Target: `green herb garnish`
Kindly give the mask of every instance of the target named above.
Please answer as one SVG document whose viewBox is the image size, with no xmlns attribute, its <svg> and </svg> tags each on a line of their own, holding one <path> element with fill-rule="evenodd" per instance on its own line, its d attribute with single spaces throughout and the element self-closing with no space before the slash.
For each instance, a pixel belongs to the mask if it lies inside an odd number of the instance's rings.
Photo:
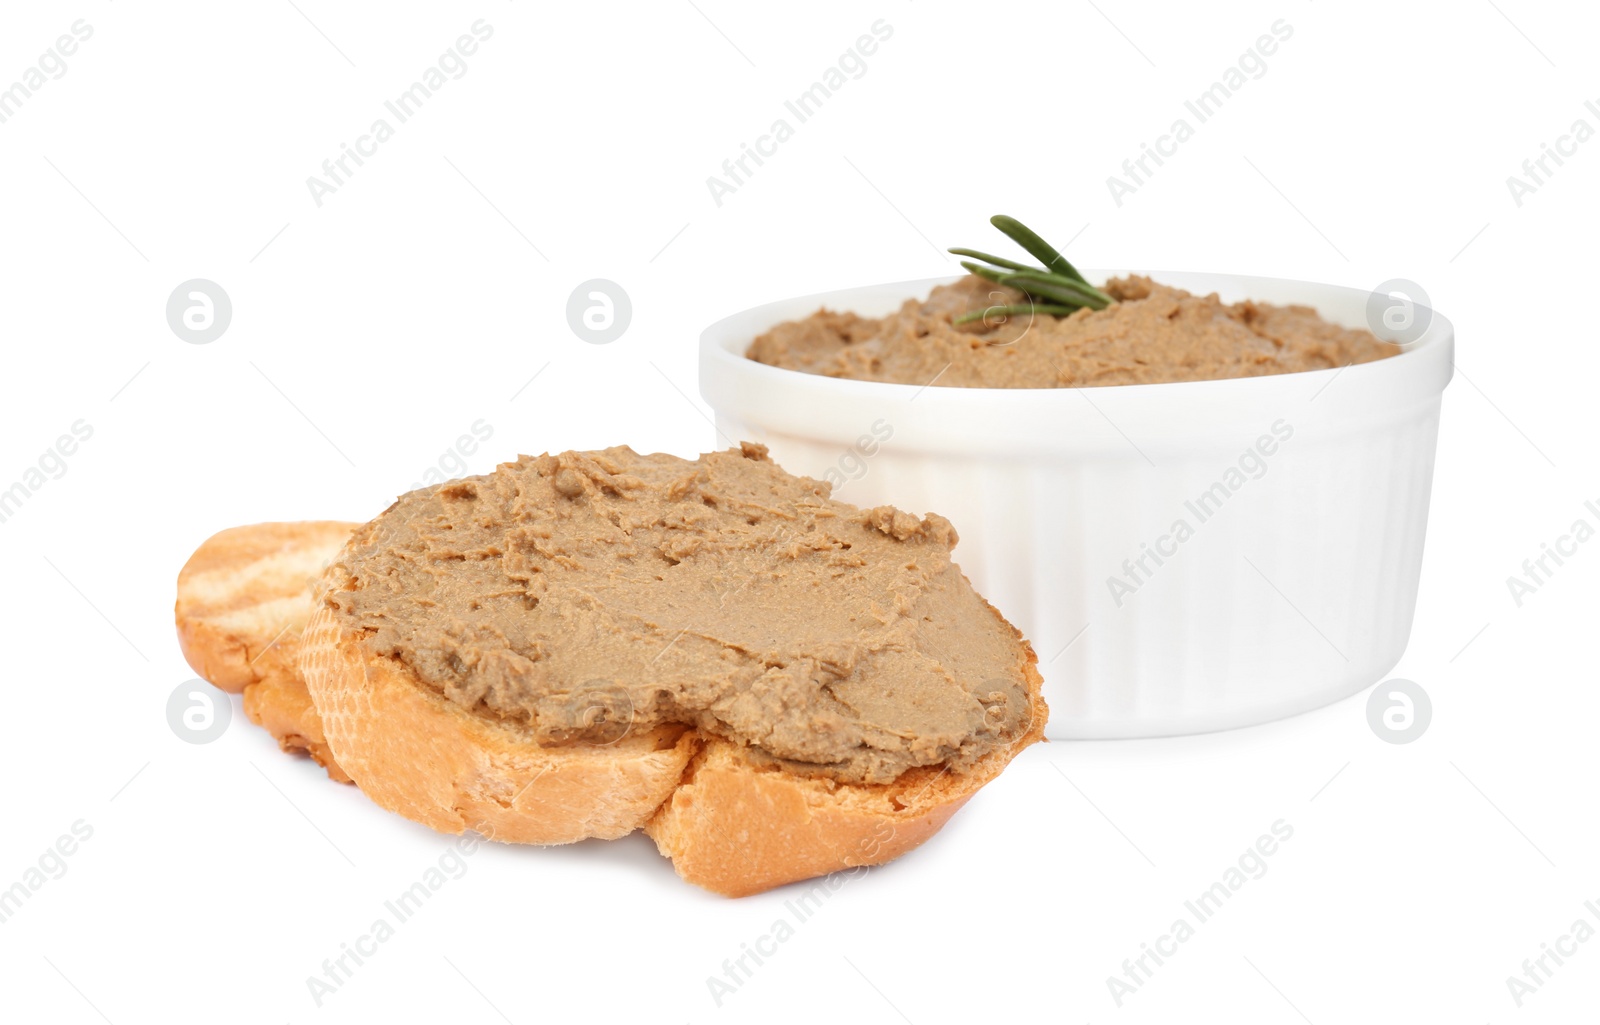
<svg viewBox="0 0 1600 1025">
<path fill-rule="evenodd" d="M 981 260 L 982 264 L 964 260 L 960 265 L 971 273 L 1022 292 L 1028 299 L 1027 303 L 969 311 L 951 322 L 958 325 L 996 315 L 1043 313 L 1058 316 L 1067 315 L 1081 308 L 1104 309 L 1116 300 L 1090 284 L 1076 268 L 1052 246 L 1016 219 L 1005 215 L 995 215 L 990 222 L 1045 265 L 1037 267 L 967 248 L 951 248 L 949 253 Z"/>
</svg>

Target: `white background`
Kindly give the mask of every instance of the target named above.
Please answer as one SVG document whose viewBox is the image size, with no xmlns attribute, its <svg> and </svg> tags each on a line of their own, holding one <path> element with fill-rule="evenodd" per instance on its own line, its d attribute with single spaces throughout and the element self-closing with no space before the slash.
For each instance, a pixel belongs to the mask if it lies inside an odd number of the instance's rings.
<svg viewBox="0 0 1600 1025">
<path fill-rule="evenodd" d="M 7 5 L 0 31 L 0 87 L 20 75 L 80 17 L 94 36 L 0 127 L 0 333 L 5 349 L 0 488 L 17 479 L 77 419 L 95 435 L 0 531 L 6 586 L 6 805 L 0 828 L 0 887 L 10 886 L 79 818 L 94 834 L 0 932 L 0 1015 L 14 1021 L 663 1020 L 975 1021 L 1023 1010 L 1069 1022 L 1575 1021 L 1600 1000 L 1600 941 L 1590 940 L 1519 1010 L 1505 983 L 1600 900 L 1594 636 L 1600 543 L 1587 545 L 1519 609 L 1505 581 L 1598 500 L 1594 235 L 1600 140 L 1588 142 L 1518 207 L 1505 181 L 1599 101 L 1593 8 L 1547 2 L 1137 4 L 1130 2 L 741 5 L 724 0 L 567 4 L 106 3 Z M 850 882 L 719 1009 L 705 982 L 771 927 L 794 888 L 733 902 L 682 885 L 644 837 L 558 849 L 485 848 L 319 1009 L 305 984 L 445 852 L 450 840 L 381 811 L 243 720 L 204 747 L 175 738 L 163 714 L 168 693 L 190 675 L 172 635 L 173 578 L 192 548 L 220 527 L 271 519 L 372 517 L 482 418 L 495 430 L 470 473 L 521 453 L 619 444 L 692 456 L 714 444 L 694 383 L 697 332 L 726 313 L 787 295 L 950 272 L 945 245 L 995 246 L 987 215 L 1010 212 L 1062 240 L 1080 264 L 1259 273 L 1369 287 L 1394 276 L 1417 280 L 1458 327 L 1458 375 L 1446 394 L 1421 599 L 1402 675 L 1432 695 L 1434 723 L 1414 744 L 1386 745 L 1367 727 L 1364 696 L 1270 726 L 1190 739 L 1035 746 L 921 851 Z M 1280 18 L 1295 30 L 1267 65 L 1138 192 L 1116 205 L 1104 183 Z M 849 83 L 719 209 L 704 183 L 881 17 L 895 32 Z M 1106 984 L 1279 818 L 1295 832 L 1255 879 L 1119 1009 Z M 495 31 L 452 80 L 319 209 L 305 184 L 480 17 Z M 585 345 L 566 326 L 566 296 L 590 277 L 614 278 L 633 297 L 633 325 L 615 344 Z M 181 280 L 214 279 L 232 296 L 233 324 L 214 344 L 187 345 L 166 326 L 164 303 Z"/>
</svg>

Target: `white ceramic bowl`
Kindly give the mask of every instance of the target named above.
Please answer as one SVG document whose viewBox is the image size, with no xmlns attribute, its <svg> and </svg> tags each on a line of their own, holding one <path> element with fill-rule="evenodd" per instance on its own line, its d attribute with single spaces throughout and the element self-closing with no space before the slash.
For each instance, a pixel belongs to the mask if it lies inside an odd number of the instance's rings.
<svg viewBox="0 0 1600 1025">
<path fill-rule="evenodd" d="M 742 356 L 756 335 L 826 307 L 881 316 L 951 277 L 854 289 L 770 303 L 721 320 L 701 335 L 700 385 L 723 441 L 762 441 L 786 470 L 836 482 L 835 496 L 860 506 L 887 505 L 948 516 L 961 535 L 954 557 L 978 589 L 1033 642 L 1045 680 L 1052 738 L 1144 737 L 1204 732 L 1258 723 L 1316 708 L 1370 686 L 1396 664 L 1408 641 L 1418 588 L 1442 393 L 1452 375 L 1453 329 L 1446 319 L 1423 309 L 1427 329 L 1396 356 L 1340 369 L 1244 379 L 1073 389 L 968 389 L 840 380 L 761 365 Z M 1198 294 L 1310 305 L 1335 323 L 1366 327 L 1370 292 L 1259 276 L 1151 272 L 1153 278 Z"/>
</svg>

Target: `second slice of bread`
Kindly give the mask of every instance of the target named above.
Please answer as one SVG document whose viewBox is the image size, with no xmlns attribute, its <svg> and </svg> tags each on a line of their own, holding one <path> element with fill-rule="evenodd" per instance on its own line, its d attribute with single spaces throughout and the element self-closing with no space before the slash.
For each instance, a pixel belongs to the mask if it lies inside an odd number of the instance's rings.
<svg viewBox="0 0 1600 1025">
<path fill-rule="evenodd" d="M 243 694 L 243 708 L 250 719 L 269 731 L 285 751 L 303 750 L 325 768 L 332 780 L 350 782 L 328 749 L 319 718 L 298 667 L 301 634 L 312 611 L 312 586 L 358 524 L 334 521 L 253 524 L 226 529 L 205 540 L 179 572 L 174 616 L 184 657 L 198 675 L 224 691 Z"/>
</svg>

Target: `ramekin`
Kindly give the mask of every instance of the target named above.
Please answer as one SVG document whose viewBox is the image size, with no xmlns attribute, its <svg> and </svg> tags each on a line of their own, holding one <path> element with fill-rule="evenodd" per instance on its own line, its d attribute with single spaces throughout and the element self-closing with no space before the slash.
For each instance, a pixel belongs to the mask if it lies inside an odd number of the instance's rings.
<svg viewBox="0 0 1600 1025">
<path fill-rule="evenodd" d="M 714 411 L 720 442 L 758 441 L 789 471 L 836 482 L 835 497 L 863 507 L 882 504 L 949 517 L 961 536 L 954 557 L 973 583 L 1035 645 L 1052 711 L 1047 736 L 1060 739 L 1153 737 L 1229 729 L 1301 713 L 1348 696 L 1381 679 L 1405 651 L 1417 598 L 1442 395 L 1453 371 L 1453 329 L 1445 318 L 1425 309 L 1426 329 L 1393 357 L 1345 368 L 1243 379 L 1070 389 L 972 389 L 840 380 L 762 365 L 743 356 L 753 338 L 776 325 L 825 307 L 878 317 L 952 277 L 843 290 L 774 302 L 727 317 L 703 331 L 700 353 L 700 391 Z M 1150 272 L 1155 279 L 1199 294 L 1314 306 L 1326 319 L 1366 327 L 1370 292 L 1345 287 L 1239 275 Z"/>
</svg>

